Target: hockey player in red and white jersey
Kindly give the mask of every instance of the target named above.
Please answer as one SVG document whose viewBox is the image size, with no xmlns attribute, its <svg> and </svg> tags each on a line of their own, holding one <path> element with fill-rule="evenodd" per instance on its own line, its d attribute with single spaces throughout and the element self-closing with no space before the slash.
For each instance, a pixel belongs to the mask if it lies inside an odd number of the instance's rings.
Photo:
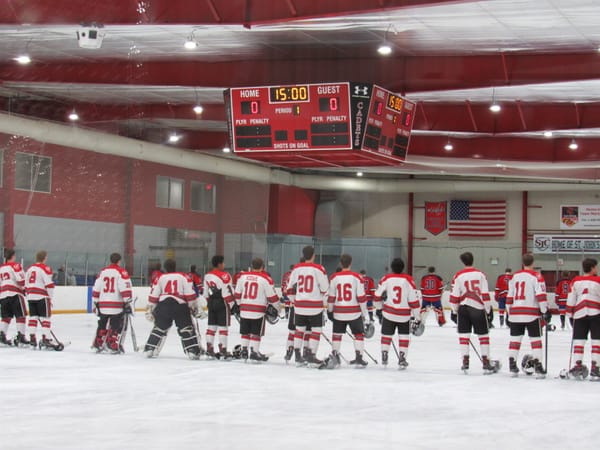
<svg viewBox="0 0 600 450">
<path fill-rule="evenodd" d="M 107 349 L 116 354 L 124 351 L 120 343 L 120 338 L 123 328 L 126 308 L 131 308 L 132 296 L 132 286 L 128 272 L 121 265 L 121 255 L 113 252 L 110 256 L 111 264 L 101 270 L 94 284 L 92 291 L 92 299 L 94 303 L 94 310 L 98 316 L 98 324 L 95 338 L 92 346 L 98 353 Z"/>
<path fill-rule="evenodd" d="M 16 262 L 16 255 L 14 249 L 7 249 L 4 252 L 5 263 L 0 266 L 0 309 L 1 313 L 0 330 L 0 345 L 28 346 L 29 344 L 25 336 L 25 328 L 27 311 L 24 298 L 24 287 L 25 275 L 21 265 Z M 16 319 L 17 334 L 12 342 L 8 342 L 7 335 L 8 328 L 13 317 Z"/>
<path fill-rule="evenodd" d="M 509 370 L 513 376 L 517 376 L 519 372 L 517 361 L 522 339 L 526 329 L 529 336 L 532 353 L 532 357 L 527 359 L 525 370 L 529 367 L 533 368 L 538 378 L 545 378 L 546 371 L 541 362 L 542 358 L 542 346 L 541 315 L 547 322 L 549 314 L 545 282 L 542 276 L 533 269 L 534 259 L 532 253 L 525 253 L 522 258 L 523 269 L 514 273 L 509 283 L 506 305 L 510 319 Z"/>
<path fill-rule="evenodd" d="M 207 357 L 231 360 L 232 356 L 227 350 L 228 340 L 228 329 L 230 325 L 230 320 L 231 314 L 229 306 L 233 299 L 233 292 L 232 282 L 230 274 L 224 271 L 224 256 L 220 255 L 214 255 L 211 261 L 213 269 L 205 275 L 204 280 L 203 291 L 208 303 L 208 325 L 206 334 L 207 348 Z M 214 344 L 217 332 L 219 336 L 219 351 L 215 353 Z"/>
<path fill-rule="evenodd" d="M 169 330 L 174 321 L 181 341 L 184 352 L 191 360 L 198 360 L 202 354 L 199 342 L 199 336 L 193 322 L 192 316 L 203 317 L 203 310 L 207 306 L 205 298 L 201 295 L 197 295 L 193 288 L 192 280 L 187 274 L 176 271 L 176 261 L 172 259 L 166 259 L 163 264 L 165 272 L 158 277 L 151 289 L 148 299 L 148 304 L 145 315 L 148 320 L 155 323 L 143 350 L 145 356 L 149 358 L 157 357 L 161 350 Z"/>
<path fill-rule="evenodd" d="M 294 348 L 295 360 L 298 367 L 309 363 L 316 366 L 322 363 L 316 356 L 323 325 L 323 315 L 325 299 L 329 286 L 327 275 L 323 266 L 314 262 L 315 256 L 314 246 L 305 246 L 302 251 L 305 262 L 297 264 L 290 275 L 288 294 L 293 293 L 292 289 L 295 285 L 294 314 L 295 327 Z M 309 350 L 304 358 L 301 353 L 301 349 L 305 333 L 307 332 L 307 327 L 310 327 Z"/>
<path fill-rule="evenodd" d="M 429 309 L 433 309 L 437 316 L 438 325 L 443 326 L 446 322 L 444 315 L 441 298 L 442 298 L 444 284 L 441 277 L 435 273 L 435 267 L 428 267 L 428 274 L 421 278 L 420 287 L 422 298 L 422 309 L 421 311 L 422 315 L 426 314 Z"/>
<path fill-rule="evenodd" d="M 570 273 L 567 271 L 563 271 L 561 274 L 561 278 L 556 282 L 555 291 L 555 301 L 559 311 L 561 325 L 561 329 L 565 329 L 566 302 L 568 295 L 570 287 L 571 281 Z"/>
<path fill-rule="evenodd" d="M 331 276 L 330 281 L 327 312 L 328 316 L 333 323 L 332 346 L 332 354 L 320 367 L 335 368 L 340 366 L 340 358 L 339 354 L 342 338 L 348 326 L 354 337 L 355 359 L 349 362 L 357 368 L 365 368 L 367 364 L 363 357 L 364 347 L 365 324 L 370 322 L 368 315 L 367 303 L 364 286 L 364 279 L 360 274 L 351 270 L 352 256 L 347 254 L 342 254 L 340 258 L 341 271 L 335 273 Z"/>
<path fill-rule="evenodd" d="M 261 338 L 264 334 L 266 310 L 273 308 L 277 315 L 279 311 L 279 299 L 274 288 L 274 283 L 270 276 L 264 271 L 264 263 L 262 259 L 257 257 L 251 261 L 251 271 L 243 272 L 239 278 L 235 288 L 235 300 L 239 306 L 240 310 L 241 358 L 245 360 L 248 359 L 259 362 L 267 361 L 268 357 L 260 352 L 260 346 Z"/>
<path fill-rule="evenodd" d="M 378 310 L 382 310 L 381 344 L 382 350 L 382 365 L 388 365 L 389 348 L 396 330 L 398 331 L 399 345 L 399 369 L 405 369 L 408 365 L 406 358 L 410 341 L 410 321 L 412 316 L 414 322 L 413 326 L 418 327 L 421 321 L 421 312 L 420 295 L 412 277 L 402 273 L 404 269 L 404 261 L 400 258 L 395 258 L 391 264 L 392 272 L 382 277 L 375 293 L 375 303 Z"/>
<path fill-rule="evenodd" d="M 454 275 L 451 285 L 450 303 L 452 312 L 451 318 L 457 325 L 459 337 L 459 342 L 463 360 L 461 369 L 466 373 L 469 368 L 469 347 L 471 330 L 478 334 L 484 373 L 489 374 L 497 372 L 500 368 L 496 360 L 493 365 L 490 359 L 489 325 L 487 320 L 491 321 L 492 309 L 487 279 L 484 273 L 473 267 L 474 258 L 471 252 L 465 252 L 459 256 L 465 267 Z"/>
<path fill-rule="evenodd" d="M 596 259 L 587 258 L 581 263 L 584 275 L 573 278 L 567 300 L 566 313 L 569 318 L 573 320 L 572 351 L 572 358 L 575 362 L 569 373 L 576 378 L 585 378 L 588 369 L 583 365 L 584 347 L 589 333 L 591 340 L 591 356 L 592 366 L 589 373 L 593 380 L 600 380 L 600 278 L 598 274 L 598 264 Z"/>
<path fill-rule="evenodd" d="M 28 326 L 30 343 L 35 349 L 38 344 L 36 332 L 37 333 L 38 320 L 42 329 L 42 337 L 40 343 L 40 348 L 51 348 L 57 350 L 61 349 L 59 343 L 54 340 L 50 330 L 51 326 L 51 315 L 53 294 L 55 286 L 52 277 L 53 273 L 51 268 L 46 264 L 47 258 L 47 252 L 43 250 L 36 253 L 36 263 L 29 267 L 25 275 L 25 288 L 29 309 L 29 317 Z"/>
<path fill-rule="evenodd" d="M 506 268 L 505 273 L 499 276 L 496 281 L 495 290 L 495 299 L 498 304 L 498 312 L 500 325 L 501 327 L 504 325 L 506 305 L 506 300 L 508 292 L 509 283 L 512 277 L 512 272 L 511 268 Z"/>
</svg>

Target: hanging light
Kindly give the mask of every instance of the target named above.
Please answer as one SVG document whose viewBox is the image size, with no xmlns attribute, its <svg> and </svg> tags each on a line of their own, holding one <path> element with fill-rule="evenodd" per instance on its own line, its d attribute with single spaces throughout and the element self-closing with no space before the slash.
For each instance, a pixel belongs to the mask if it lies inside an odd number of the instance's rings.
<svg viewBox="0 0 600 450">
<path fill-rule="evenodd" d="M 492 103 L 489 108 L 491 112 L 496 113 L 497 113 L 501 111 L 501 106 L 496 102 L 495 95 L 495 88 L 493 88 Z"/>
<path fill-rule="evenodd" d="M 168 139 L 169 143 L 177 143 L 181 138 L 181 136 L 175 133 L 171 133 L 173 134 L 170 134 Z"/>
<path fill-rule="evenodd" d="M 571 142 L 569 145 L 569 149 L 573 150 L 577 150 L 578 149 L 578 145 L 576 141 L 573 138 Z"/>
<path fill-rule="evenodd" d="M 25 54 L 23 54 L 14 58 L 14 62 L 15 61 L 20 64 L 25 65 L 31 63 L 31 59 L 29 55 Z"/>
<path fill-rule="evenodd" d="M 193 33 L 187 38 L 187 39 L 184 43 L 184 48 L 189 49 L 187 50 L 192 50 L 196 48 L 197 48 L 198 44 L 194 38 Z"/>
<path fill-rule="evenodd" d="M 360 172 L 360 171 L 356 173 L 357 178 L 358 177 L 362 177 L 363 176 L 363 172 Z"/>
<path fill-rule="evenodd" d="M 553 132 L 549 130 L 545 131 L 544 130 L 543 136 L 547 138 L 551 138 L 553 136 Z"/>
<path fill-rule="evenodd" d="M 227 146 L 223 147 L 222 152 L 225 153 L 230 153 L 231 151 L 230 147 L 226 145 Z"/>
<path fill-rule="evenodd" d="M 453 145 L 450 141 L 449 138 L 446 144 L 445 143 L 444 149 L 447 151 L 452 151 L 453 149 Z"/>
<path fill-rule="evenodd" d="M 197 104 L 193 107 L 193 111 L 197 114 L 201 114 L 203 111 L 203 107 L 201 105 Z"/>
<path fill-rule="evenodd" d="M 74 109 L 68 116 L 69 120 L 74 121 L 75 121 L 79 120 L 79 117 L 76 111 Z"/>
<path fill-rule="evenodd" d="M 392 53 L 392 49 L 390 45 L 385 42 L 378 47 L 377 51 L 380 55 L 385 56 L 389 55 Z"/>
</svg>

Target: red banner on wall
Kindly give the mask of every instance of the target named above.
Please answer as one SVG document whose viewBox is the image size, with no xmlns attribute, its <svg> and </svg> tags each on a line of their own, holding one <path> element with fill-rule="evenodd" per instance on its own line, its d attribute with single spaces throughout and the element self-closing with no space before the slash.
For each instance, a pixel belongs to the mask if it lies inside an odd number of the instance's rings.
<svg viewBox="0 0 600 450">
<path fill-rule="evenodd" d="M 447 229 L 447 201 L 441 202 L 425 202 L 425 222 L 424 229 L 436 236 Z"/>
</svg>

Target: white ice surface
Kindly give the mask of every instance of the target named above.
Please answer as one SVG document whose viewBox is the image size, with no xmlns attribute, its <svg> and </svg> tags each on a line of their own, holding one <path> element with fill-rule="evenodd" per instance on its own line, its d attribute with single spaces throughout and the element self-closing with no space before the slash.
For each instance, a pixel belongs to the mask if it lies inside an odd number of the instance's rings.
<svg viewBox="0 0 600 450">
<path fill-rule="evenodd" d="M 260 365 L 240 362 L 190 361 L 184 356 L 174 327 L 159 358 L 150 360 L 131 351 L 131 341 L 127 339 L 125 355 L 94 354 L 89 347 L 96 327 L 94 315 L 55 315 L 52 322 L 58 338 L 72 343 L 62 352 L 0 348 L 0 395 L 3 417 L 0 427 L 0 449 L 242 449 L 246 450 L 339 449 L 585 449 L 598 448 L 600 383 L 555 379 L 561 368 L 567 367 L 571 332 L 559 330 L 550 334 L 549 375 L 544 381 L 524 376 L 512 379 L 507 372 L 508 329 L 491 330 L 492 357 L 502 360 L 503 368 L 499 374 L 484 377 L 477 356 L 471 351 L 471 374 L 460 373 L 460 358 L 456 330 L 451 322 L 441 329 L 430 314 L 425 334 L 412 340 L 408 358 L 410 365 L 406 371 L 397 371 L 394 355 L 387 370 L 370 361 L 365 371 L 346 367 L 333 371 L 286 366 L 283 359 L 287 330 L 285 321 L 267 327 L 261 351 L 275 353 L 267 363 Z M 143 345 L 151 326 L 140 313 L 133 319 L 139 345 Z M 379 332 L 365 346 L 375 358 L 380 359 Z M 345 336 L 341 351 L 349 360 L 353 353 L 350 338 Z M 240 341 L 236 322 L 230 332 L 230 349 Z M 323 339 L 318 354 L 324 357 L 331 349 Z M 529 352 L 529 340 L 525 337 L 522 353 Z M 589 366 L 589 341 L 585 357 Z"/>
</svg>

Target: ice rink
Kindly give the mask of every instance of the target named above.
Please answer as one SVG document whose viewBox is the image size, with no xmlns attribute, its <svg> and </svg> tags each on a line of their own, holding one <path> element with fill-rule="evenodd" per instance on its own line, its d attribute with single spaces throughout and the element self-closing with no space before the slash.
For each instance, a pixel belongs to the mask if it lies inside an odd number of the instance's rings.
<svg viewBox="0 0 600 450">
<path fill-rule="evenodd" d="M 54 329 L 60 340 L 72 342 L 61 352 L 0 347 L 0 384 L 4 420 L 0 440 L 0 449 L 245 449 L 472 449 L 541 449 L 598 448 L 600 383 L 555 379 L 568 362 L 570 332 L 557 330 L 549 335 L 549 376 L 543 381 L 524 375 L 512 379 L 507 372 L 508 328 L 491 330 L 492 357 L 502 360 L 503 368 L 499 374 L 484 376 L 476 355 L 471 350 L 471 370 L 469 376 L 461 373 L 456 329 L 451 322 L 440 329 L 430 314 L 424 336 L 412 339 L 407 371 L 397 371 L 395 355 L 386 369 L 370 361 L 366 370 L 357 370 L 344 365 L 337 371 L 287 367 L 283 359 L 287 330 L 285 321 L 267 327 L 261 351 L 275 353 L 265 364 L 211 361 L 190 361 L 183 355 L 177 334 L 173 328 L 159 358 L 150 360 L 132 351 L 131 339 L 126 340 L 126 355 L 96 354 L 89 349 L 95 329 L 96 316 L 86 314 L 54 316 Z M 151 327 L 140 312 L 133 318 L 139 345 L 143 345 Z M 375 358 L 380 359 L 379 332 L 365 346 Z M 344 337 L 342 352 L 349 360 L 353 353 L 349 337 Z M 230 333 L 230 349 L 240 341 L 236 322 Z M 331 349 L 323 339 L 318 354 L 323 358 Z M 529 352 L 529 341 L 525 337 L 522 353 Z M 589 341 L 585 361 L 589 365 Z"/>
</svg>

